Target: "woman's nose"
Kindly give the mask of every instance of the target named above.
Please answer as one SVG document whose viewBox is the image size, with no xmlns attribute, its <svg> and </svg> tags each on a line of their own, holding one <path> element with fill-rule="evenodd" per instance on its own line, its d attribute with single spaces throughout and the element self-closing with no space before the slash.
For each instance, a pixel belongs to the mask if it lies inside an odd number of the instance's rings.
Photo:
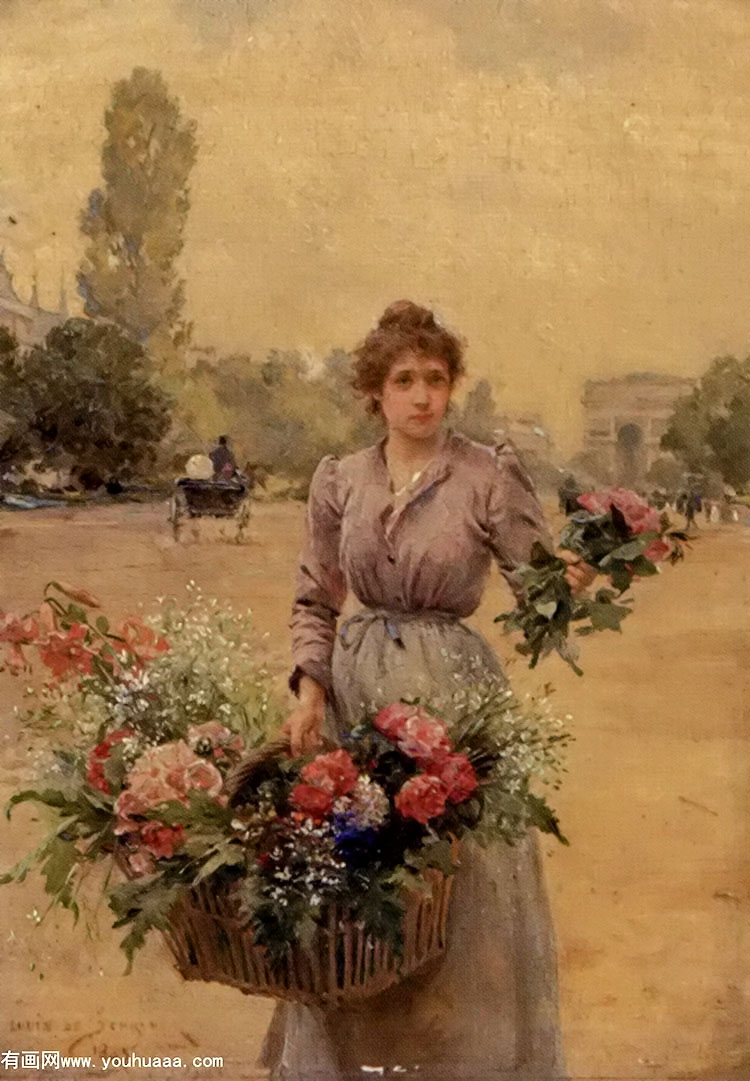
<svg viewBox="0 0 750 1081">
<path fill-rule="evenodd" d="M 426 383 L 418 380 L 414 385 L 414 402 L 421 404 L 427 404 L 429 400 L 429 389 Z"/>
</svg>

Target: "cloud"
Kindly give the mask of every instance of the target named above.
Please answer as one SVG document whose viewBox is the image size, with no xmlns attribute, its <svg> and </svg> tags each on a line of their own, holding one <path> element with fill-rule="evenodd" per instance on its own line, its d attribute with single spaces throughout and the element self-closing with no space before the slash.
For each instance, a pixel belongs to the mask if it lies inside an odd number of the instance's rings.
<svg viewBox="0 0 750 1081">
<path fill-rule="evenodd" d="M 629 54 L 638 48 L 643 31 L 620 0 L 399 0 L 403 5 L 411 7 L 447 26 L 453 32 L 459 57 L 470 68 L 512 75 L 520 68 L 528 67 L 550 80 L 566 72 L 581 73 L 608 63 L 612 58 Z"/>
</svg>

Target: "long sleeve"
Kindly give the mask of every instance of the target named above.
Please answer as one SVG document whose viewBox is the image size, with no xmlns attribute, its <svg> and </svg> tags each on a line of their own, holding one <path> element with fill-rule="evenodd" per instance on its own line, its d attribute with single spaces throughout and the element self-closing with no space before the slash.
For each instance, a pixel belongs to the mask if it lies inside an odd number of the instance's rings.
<svg viewBox="0 0 750 1081">
<path fill-rule="evenodd" d="M 501 443 L 495 449 L 496 468 L 489 494 L 487 511 L 490 546 L 499 567 L 514 593 L 518 593 L 519 585 L 515 572 L 519 565 L 528 561 L 533 543 L 538 541 L 551 552 L 554 547 L 531 479 L 511 443 Z"/>
<path fill-rule="evenodd" d="M 293 671 L 290 680 L 290 688 L 296 692 L 302 674 L 309 675 L 328 691 L 331 686 L 331 660 L 338 616 L 346 595 L 346 583 L 340 565 L 339 553 L 341 524 L 341 511 L 338 489 L 338 460 L 329 456 L 322 459 L 312 479 L 308 501 L 305 538 L 299 565 L 297 584 L 291 619 Z"/>
</svg>

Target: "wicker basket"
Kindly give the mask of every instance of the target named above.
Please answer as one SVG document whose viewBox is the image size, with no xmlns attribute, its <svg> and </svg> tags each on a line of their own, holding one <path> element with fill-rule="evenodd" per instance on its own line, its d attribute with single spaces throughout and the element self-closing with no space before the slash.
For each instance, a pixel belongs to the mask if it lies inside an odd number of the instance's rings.
<svg viewBox="0 0 750 1081">
<path fill-rule="evenodd" d="M 407 894 L 403 924 L 403 953 L 397 956 L 390 946 L 365 933 L 361 925 L 352 921 L 345 910 L 330 906 L 326 926 L 318 928 L 311 947 L 291 946 L 282 965 L 271 967 L 263 946 L 254 945 L 252 928 L 239 916 L 231 893 L 218 894 L 205 882 L 190 891 L 174 908 L 164 935 L 184 978 L 230 984 L 245 993 L 332 1007 L 377 994 L 443 954 L 446 946 L 446 921 L 452 881 L 437 870 L 424 872 L 431 891 Z"/>
<path fill-rule="evenodd" d="M 430 890 L 410 891 L 403 896 L 405 910 L 402 927 L 403 950 L 398 954 L 387 944 L 367 933 L 346 908 L 329 905 L 325 926 L 318 926 L 310 947 L 290 946 L 283 964 L 271 966 L 265 947 L 254 944 L 254 933 L 230 886 L 218 891 L 208 880 L 186 892 L 173 908 L 164 935 L 183 978 L 230 984 L 245 993 L 333 1007 L 380 993 L 442 955 L 446 948 L 446 924 L 453 877 L 429 868 L 422 875 Z M 288 740 L 279 738 L 250 753 L 226 778 L 225 789 L 232 805 L 242 807 L 244 791 L 255 786 L 270 761 L 289 750 Z M 458 846 L 454 840 L 454 861 Z"/>
</svg>

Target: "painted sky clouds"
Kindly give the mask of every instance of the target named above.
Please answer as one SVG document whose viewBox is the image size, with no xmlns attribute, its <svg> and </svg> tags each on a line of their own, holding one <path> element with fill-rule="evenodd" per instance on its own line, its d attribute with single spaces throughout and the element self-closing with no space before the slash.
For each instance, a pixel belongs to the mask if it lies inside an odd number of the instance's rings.
<svg viewBox="0 0 750 1081">
<path fill-rule="evenodd" d="M 696 375 L 717 352 L 747 353 L 746 301 L 750 263 L 750 205 L 744 191 L 750 164 L 750 7 L 735 0 L 503 0 L 149 0 L 38 0 L 31 6 L 1 0 L 0 19 L 5 42 L 0 81 L 0 125 L 5 135 L 0 185 L 0 244 L 23 292 L 38 267 L 41 301 L 55 303 L 62 269 L 71 289 L 82 248 L 76 221 L 91 188 L 98 184 L 103 115 L 112 83 L 139 65 L 158 68 L 198 127 L 199 157 L 191 179 L 192 205 L 182 263 L 196 343 L 250 351 L 301 346 L 316 352 L 355 342 L 389 300 L 402 294 L 434 305 L 469 338 L 471 374 L 492 377 L 509 407 L 542 409 L 563 445 L 575 441 L 582 378 L 644 369 Z"/>
</svg>

